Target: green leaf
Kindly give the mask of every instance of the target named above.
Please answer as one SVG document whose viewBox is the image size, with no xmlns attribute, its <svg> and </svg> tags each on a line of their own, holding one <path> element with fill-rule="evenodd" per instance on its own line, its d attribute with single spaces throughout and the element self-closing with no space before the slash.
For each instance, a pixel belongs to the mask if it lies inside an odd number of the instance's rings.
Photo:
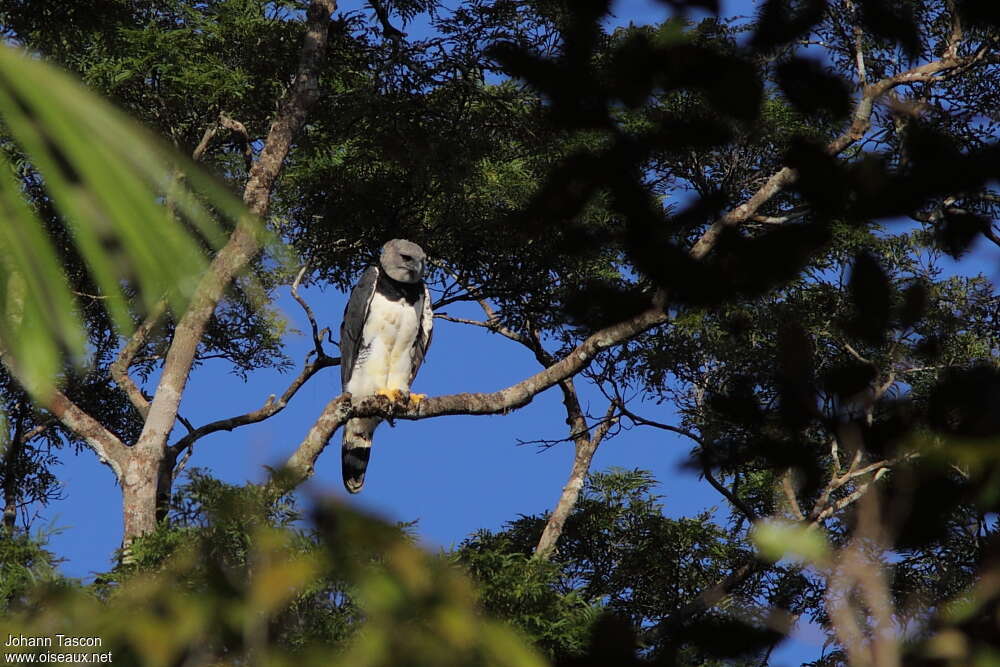
<svg viewBox="0 0 1000 667">
<path fill-rule="evenodd" d="M 109 313 L 122 334 L 129 334 L 136 319 L 165 297 L 175 313 L 182 313 L 211 255 L 228 238 L 225 230 L 239 223 L 261 229 L 231 193 L 127 117 L 61 71 L 12 47 L 0 47 L 0 117 L 8 134 L 39 173 L 61 219 L 66 224 Z M 59 257 L 36 213 L 30 208 L 9 168 L 0 177 L 0 273 L 0 342 L 24 383 L 35 392 L 48 388 L 67 355 L 79 361 L 85 352 L 85 337 Z"/>
<path fill-rule="evenodd" d="M 822 565 L 829 560 L 831 553 L 830 546 L 825 537 L 820 531 L 801 524 L 778 521 L 761 521 L 755 525 L 752 538 L 762 557 L 771 561 L 777 561 L 787 557 L 797 558 L 811 564 Z"/>
</svg>

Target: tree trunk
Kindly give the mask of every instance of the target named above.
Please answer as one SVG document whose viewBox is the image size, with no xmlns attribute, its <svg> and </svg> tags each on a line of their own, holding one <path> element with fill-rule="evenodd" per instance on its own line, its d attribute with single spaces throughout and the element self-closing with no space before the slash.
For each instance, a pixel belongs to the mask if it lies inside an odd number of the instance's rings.
<svg viewBox="0 0 1000 667">
<path fill-rule="evenodd" d="M 136 445 L 130 448 L 120 476 L 122 486 L 124 515 L 123 562 L 129 561 L 128 548 L 134 538 L 152 532 L 167 509 L 174 458 L 168 449 L 167 441 L 176 421 L 178 409 L 206 327 L 226 289 L 260 249 L 260 241 L 247 220 L 239 224 L 224 247 L 219 250 L 199 284 L 186 311 L 176 326 L 173 339 L 164 361 L 161 377 L 147 412 L 143 430 Z M 325 54 L 330 16 L 336 8 L 336 0 L 312 0 L 306 13 L 307 28 L 300 54 L 298 73 L 293 84 L 280 104 L 278 112 L 271 125 L 260 156 L 250 171 L 243 198 L 248 210 L 262 219 L 267 215 L 272 191 L 295 137 L 304 124 L 308 111 L 319 98 L 319 69 Z"/>
<path fill-rule="evenodd" d="M 22 436 L 22 421 L 17 416 L 14 420 L 14 429 L 13 434 L 8 441 L 4 451 L 3 464 L 3 499 L 4 503 L 3 512 L 3 525 L 6 532 L 11 535 L 14 530 L 17 513 L 18 487 L 20 482 L 17 462 L 23 447 Z M 8 433 L 3 433 L 5 438 Z"/>
<path fill-rule="evenodd" d="M 157 501 L 159 482 L 161 477 L 160 470 L 163 463 L 162 452 L 158 452 L 155 448 L 137 445 L 130 450 L 121 485 L 122 489 L 124 524 L 123 549 L 127 550 L 134 538 L 155 531 L 157 520 Z"/>
<path fill-rule="evenodd" d="M 534 552 L 535 558 L 548 559 L 554 551 L 557 542 L 562 533 L 565 523 L 576 504 L 582 489 L 598 444 L 595 440 L 584 438 L 575 443 L 575 456 L 569 480 L 564 487 L 556 507 L 548 520 Z"/>
<path fill-rule="evenodd" d="M 8 534 L 13 533 L 17 512 L 17 481 L 15 467 L 17 456 L 18 444 L 15 439 L 8 443 L 4 458 L 4 474 L 3 497 L 4 502 L 3 513 L 3 526 Z"/>
</svg>

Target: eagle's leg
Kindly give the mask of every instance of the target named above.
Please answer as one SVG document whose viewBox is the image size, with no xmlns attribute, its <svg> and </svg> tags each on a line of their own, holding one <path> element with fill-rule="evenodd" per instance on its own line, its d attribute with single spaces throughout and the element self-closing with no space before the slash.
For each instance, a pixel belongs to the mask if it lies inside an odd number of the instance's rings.
<svg viewBox="0 0 1000 667">
<path fill-rule="evenodd" d="M 418 405 L 422 401 L 427 398 L 427 394 L 410 393 L 408 398 L 410 403 L 415 406 Z"/>
</svg>

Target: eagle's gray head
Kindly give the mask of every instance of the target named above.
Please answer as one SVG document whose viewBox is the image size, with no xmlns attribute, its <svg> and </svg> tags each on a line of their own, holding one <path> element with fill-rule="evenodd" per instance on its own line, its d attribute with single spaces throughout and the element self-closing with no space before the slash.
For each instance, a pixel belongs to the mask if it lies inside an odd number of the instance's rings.
<svg viewBox="0 0 1000 667">
<path fill-rule="evenodd" d="M 423 278 L 426 266 L 426 254 L 420 246 L 410 241 L 403 239 L 393 239 L 386 243 L 383 247 L 380 259 L 380 265 L 387 275 L 394 280 L 405 283 L 417 283 Z"/>
</svg>

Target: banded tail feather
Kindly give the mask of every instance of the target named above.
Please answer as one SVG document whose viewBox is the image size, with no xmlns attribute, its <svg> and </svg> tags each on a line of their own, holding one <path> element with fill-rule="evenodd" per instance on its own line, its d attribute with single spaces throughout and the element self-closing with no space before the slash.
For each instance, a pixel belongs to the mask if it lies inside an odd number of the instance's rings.
<svg viewBox="0 0 1000 667">
<path fill-rule="evenodd" d="M 365 475 L 370 457 L 373 433 L 380 422 L 378 418 L 358 418 L 349 420 L 345 425 L 342 449 L 342 474 L 345 487 L 347 491 L 353 494 L 359 493 L 364 484 Z"/>
</svg>

